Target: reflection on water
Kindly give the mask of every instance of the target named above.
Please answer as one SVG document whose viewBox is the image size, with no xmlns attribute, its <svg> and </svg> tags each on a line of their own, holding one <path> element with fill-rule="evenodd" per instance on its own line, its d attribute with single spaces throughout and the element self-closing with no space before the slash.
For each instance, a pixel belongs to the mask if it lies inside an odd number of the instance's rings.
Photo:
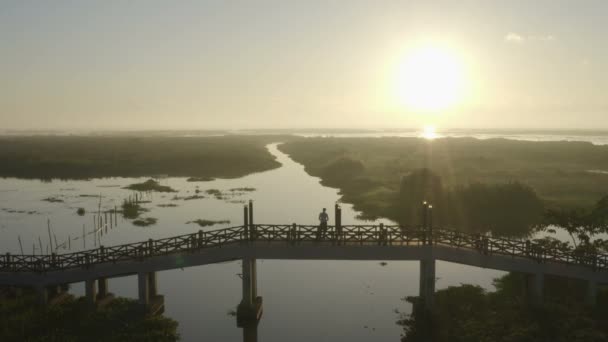
<svg viewBox="0 0 608 342">
<path fill-rule="evenodd" d="M 264 315 L 258 326 L 242 330 L 236 327 L 236 318 L 228 314 L 241 301 L 241 267 L 238 261 L 212 265 L 158 272 L 158 291 L 165 296 L 165 315 L 178 321 L 182 341 L 239 341 L 243 339 L 265 341 L 398 341 L 402 329 L 394 323 L 399 318 L 394 309 L 408 313 L 411 307 L 400 298 L 418 294 L 418 262 L 391 262 L 382 266 L 379 261 L 300 261 L 258 260 L 258 292 L 264 299 Z M 242 204 L 230 202 L 251 199 L 255 200 L 255 223 L 291 223 L 310 224 L 316 222 L 318 213 L 323 207 L 331 208 L 339 198 L 337 190 L 321 186 L 318 178 L 308 176 L 302 166 L 294 162 L 272 144 L 267 149 L 283 164 L 280 168 L 235 179 L 193 183 L 183 178 L 166 178 L 160 182 L 175 189 L 178 193 L 146 193 L 144 207 L 150 210 L 142 216 L 158 218 L 157 224 L 140 228 L 119 217 L 117 225 L 94 241 L 92 235 L 87 235 L 87 249 L 97 242 L 106 246 L 195 232 L 202 228 L 185 222 L 201 219 L 231 222 L 201 229 L 213 229 L 242 224 Z M 146 180 L 139 178 L 108 178 L 89 181 L 58 181 L 47 183 L 37 181 L 10 179 L 0 179 L 0 207 L 8 210 L 0 210 L 0 252 L 19 253 L 18 237 L 28 251 L 41 239 L 46 246 L 48 239 L 47 218 L 58 241 L 82 236 L 83 224 L 88 233 L 93 229 L 92 214 L 98 210 L 100 193 L 102 197 L 102 210 L 112 209 L 133 193 L 121 187 Z M 492 279 L 504 273 L 441 262 L 437 262 L 437 288 L 471 282 L 491 289 Z M 172 198 L 194 196 L 198 187 L 201 196 L 209 189 L 227 190 L 232 188 L 253 187 L 256 191 L 228 200 L 207 196 L 203 199 L 186 200 Z M 132 276 L 109 280 L 110 291 L 119 296 L 137 298 L 137 278 Z M 343 204 L 343 224 L 362 223 L 350 205 Z M 72 293 L 84 295 L 83 284 L 73 284 Z M 82 240 L 71 244 L 71 251 L 83 249 Z M 59 198 L 63 202 L 47 202 L 41 200 L 51 196 Z M 79 216 L 76 210 L 85 207 L 87 214 Z"/>
</svg>

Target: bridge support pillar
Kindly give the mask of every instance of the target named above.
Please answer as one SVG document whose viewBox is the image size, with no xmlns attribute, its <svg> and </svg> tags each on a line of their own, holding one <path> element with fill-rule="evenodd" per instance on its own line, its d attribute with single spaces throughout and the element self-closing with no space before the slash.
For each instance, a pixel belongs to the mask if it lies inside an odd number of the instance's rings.
<svg viewBox="0 0 608 342">
<path fill-rule="evenodd" d="M 142 306 L 147 306 L 149 303 L 149 281 L 148 274 L 143 272 L 139 272 L 141 273 L 138 273 L 138 296 L 139 304 Z"/>
<path fill-rule="evenodd" d="M 258 322 L 256 321 L 257 322 L 250 323 L 243 326 L 243 342 L 257 342 L 258 340 Z"/>
<path fill-rule="evenodd" d="M 97 302 L 97 284 L 96 280 L 92 279 L 90 279 L 85 281 L 85 294 L 87 303 L 91 306 L 94 306 Z"/>
<path fill-rule="evenodd" d="M 533 274 L 526 274 L 526 283 L 527 293 L 529 301 L 532 305 L 539 305 L 543 303 L 544 293 L 544 274 L 540 273 Z"/>
<path fill-rule="evenodd" d="M 97 302 L 97 306 L 101 307 L 106 305 L 115 298 L 113 294 L 109 292 L 108 282 L 108 278 L 99 278 L 97 281 L 98 288 L 98 292 L 96 296 Z"/>
<path fill-rule="evenodd" d="M 587 305 L 591 306 L 595 306 L 596 302 L 598 289 L 598 285 L 596 281 L 590 280 L 589 279 L 587 287 L 587 291 L 585 301 Z"/>
<path fill-rule="evenodd" d="M 35 289 L 37 295 L 38 303 L 40 306 L 44 306 L 48 305 L 49 299 L 49 294 L 47 288 L 44 286 L 36 286 Z"/>
<path fill-rule="evenodd" d="M 432 309 L 434 301 L 435 285 L 436 276 L 435 265 L 435 259 L 422 259 L 420 262 L 420 274 L 419 295 L 423 302 L 426 309 L 428 310 Z"/>
<path fill-rule="evenodd" d="M 164 310 L 164 296 L 157 294 L 157 285 L 156 272 L 139 272 L 138 275 L 138 297 L 140 306 L 150 314 L 161 314 Z"/>
<path fill-rule="evenodd" d="M 237 326 L 242 327 L 249 326 L 258 322 L 261 317 L 263 309 L 262 306 L 262 298 L 257 295 L 257 273 L 256 264 L 257 262 L 255 258 L 243 258 L 242 263 L 242 277 L 243 297 L 241 302 L 237 308 Z"/>
</svg>

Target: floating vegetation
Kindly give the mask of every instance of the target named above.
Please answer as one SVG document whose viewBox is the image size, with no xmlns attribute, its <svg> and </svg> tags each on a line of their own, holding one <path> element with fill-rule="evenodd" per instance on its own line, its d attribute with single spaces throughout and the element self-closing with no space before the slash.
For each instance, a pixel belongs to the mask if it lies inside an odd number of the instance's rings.
<svg viewBox="0 0 608 342">
<path fill-rule="evenodd" d="M 124 218 L 129 219 L 134 219 L 138 218 L 141 213 L 148 211 L 147 209 L 143 208 L 138 204 L 134 202 L 126 201 L 124 201 L 122 205 L 122 213 Z"/>
<path fill-rule="evenodd" d="M 176 196 L 173 197 L 172 200 L 190 200 L 203 199 L 207 197 L 200 195 L 184 196 L 186 197 L 176 195 Z"/>
<path fill-rule="evenodd" d="M 27 215 L 40 214 L 40 212 L 33 210 L 27 211 L 29 210 L 21 210 L 6 208 L 2 208 L 1 210 L 8 213 L 29 214 Z"/>
<path fill-rule="evenodd" d="M 197 219 L 197 220 L 186 222 L 186 224 L 197 224 L 201 227 L 214 226 L 212 225 L 223 224 L 228 224 L 231 222 L 228 220 L 218 220 L 218 221 L 202 219 Z"/>
<path fill-rule="evenodd" d="M 99 198 L 100 196 L 101 195 L 93 194 L 80 194 L 79 197 L 84 197 Z"/>
<path fill-rule="evenodd" d="M 249 192 L 256 191 L 256 189 L 251 187 L 240 187 L 238 188 L 232 188 L 228 190 L 223 191 L 218 189 L 209 189 L 205 191 L 205 193 L 212 196 L 216 199 L 225 201 L 229 203 L 243 203 L 243 201 L 230 201 L 235 197 L 244 195 Z M 200 190 L 197 189 L 195 192 Z"/>
<path fill-rule="evenodd" d="M 156 206 L 161 207 L 177 207 L 178 205 L 170 203 L 166 204 L 159 204 Z"/>
<path fill-rule="evenodd" d="M 385 267 L 383 266 L 387 266 L 388 263 L 386 262 L 380 262 L 379 265 Z"/>
<path fill-rule="evenodd" d="M 142 227 L 153 225 L 157 223 L 157 219 L 156 218 L 148 217 L 146 218 L 138 219 L 132 222 L 135 226 L 139 226 Z"/>
<path fill-rule="evenodd" d="M 187 179 L 187 182 L 200 182 L 211 181 L 215 179 L 211 177 L 210 177 L 191 177 Z"/>
<path fill-rule="evenodd" d="M 210 189 L 205 191 L 206 194 L 214 196 L 217 199 L 223 199 L 223 194 L 220 190 L 216 189 Z"/>
<path fill-rule="evenodd" d="M 227 203 L 238 204 L 243 204 L 247 202 L 244 200 L 230 200 L 228 201 L 227 202 Z"/>
<path fill-rule="evenodd" d="M 99 185 L 96 187 L 105 188 L 112 188 L 121 187 L 121 185 Z"/>
<path fill-rule="evenodd" d="M 127 189 L 138 191 L 147 191 L 168 192 L 177 192 L 177 191 L 168 186 L 165 186 L 161 185 L 156 181 L 152 179 L 148 179 L 148 180 L 142 183 L 134 183 L 124 188 Z"/>
<path fill-rule="evenodd" d="M 64 201 L 65 200 L 55 197 L 48 197 L 43 199 L 42 200 L 42 201 L 46 201 L 52 203 L 63 203 Z"/>
<path fill-rule="evenodd" d="M 204 199 L 205 197 L 206 196 L 198 195 L 191 195 L 193 196 L 188 196 L 183 198 L 183 200 L 189 200 Z"/>
<path fill-rule="evenodd" d="M 77 209 L 77 214 L 80 216 L 84 216 L 86 212 L 84 208 L 81 207 Z"/>
<path fill-rule="evenodd" d="M 256 191 L 256 188 L 250 187 L 241 187 L 239 188 L 233 188 L 229 189 L 229 191 L 234 192 L 251 192 Z"/>
</svg>

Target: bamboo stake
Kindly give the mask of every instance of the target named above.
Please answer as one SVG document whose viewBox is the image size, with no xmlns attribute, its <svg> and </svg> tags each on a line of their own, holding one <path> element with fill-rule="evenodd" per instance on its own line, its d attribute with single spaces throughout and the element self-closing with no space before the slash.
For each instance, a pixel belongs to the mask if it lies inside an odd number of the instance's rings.
<svg viewBox="0 0 608 342">
<path fill-rule="evenodd" d="M 18 239 L 21 253 L 23 255 L 24 253 L 21 239 L 20 235 L 18 235 Z"/>
<path fill-rule="evenodd" d="M 49 238 L 49 243 L 52 251 L 52 241 L 51 234 L 50 223 L 50 219 L 47 219 L 47 226 Z"/>
</svg>

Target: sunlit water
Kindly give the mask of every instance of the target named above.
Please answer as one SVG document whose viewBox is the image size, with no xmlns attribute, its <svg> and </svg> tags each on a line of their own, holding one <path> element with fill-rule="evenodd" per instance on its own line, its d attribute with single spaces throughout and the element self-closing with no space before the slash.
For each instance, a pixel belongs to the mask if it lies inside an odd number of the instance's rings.
<svg viewBox="0 0 608 342">
<path fill-rule="evenodd" d="M 291 261 L 259 260 L 258 265 L 258 292 L 264 299 L 264 314 L 258 329 L 259 341 L 398 341 L 403 329 L 394 323 L 399 318 L 395 310 L 408 313 L 411 308 L 402 298 L 418 294 L 418 262 L 390 262 L 385 266 L 380 266 L 380 261 Z M 101 237 L 101 244 L 107 246 L 195 232 L 201 228 L 187 222 L 195 219 L 230 220 L 231 224 L 219 225 L 206 229 L 213 229 L 242 224 L 242 204 L 229 202 L 211 197 L 188 201 L 171 199 L 176 195 L 181 197 L 194 195 L 197 185 L 200 190 L 252 187 L 258 190 L 230 199 L 234 201 L 253 199 L 255 204 L 255 223 L 289 223 L 314 224 L 321 207 L 327 207 L 332 215 L 333 204 L 340 198 L 337 190 L 320 185 L 319 179 L 308 175 L 303 168 L 277 149 L 276 143 L 267 147 L 281 164 L 280 168 L 235 179 L 195 183 L 187 182 L 185 178 L 166 178 L 161 182 L 179 191 L 171 194 L 156 193 L 145 195 L 150 211 L 142 216 L 158 218 L 157 224 L 149 227 L 137 227 L 119 217 L 117 226 Z M 72 251 L 83 249 L 82 226 L 86 229 L 86 249 L 96 244 L 91 233 L 93 225 L 93 213 L 98 208 L 99 198 L 79 196 L 84 195 L 102 195 L 102 209 L 112 209 L 134 193 L 121 187 L 146 180 L 142 178 L 111 178 L 86 181 L 55 181 L 50 183 L 12 179 L 0 179 L 0 252 L 20 253 L 19 236 L 26 253 L 31 253 L 34 245 L 40 245 L 39 236 L 45 250 L 49 240 L 47 219 L 60 245 L 70 237 Z M 241 300 L 240 262 L 229 262 L 221 264 L 158 272 L 159 292 L 165 296 L 165 315 L 178 321 L 183 341 L 241 341 L 243 333 L 236 326 L 236 319 L 228 314 Z M 437 266 L 437 289 L 469 282 L 492 290 L 492 280 L 504 273 L 438 261 Z M 109 280 L 110 291 L 119 296 L 137 298 L 136 277 L 126 277 Z M 365 223 L 356 218 L 357 214 L 349 204 L 343 204 L 343 224 Z M 72 293 L 83 295 L 83 284 L 73 284 Z M 41 200 L 52 196 L 65 202 L 51 203 Z M 81 217 L 75 211 L 83 206 L 88 213 Z M 177 204 L 177 207 L 157 207 L 169 203 Z"/>
</svg>

